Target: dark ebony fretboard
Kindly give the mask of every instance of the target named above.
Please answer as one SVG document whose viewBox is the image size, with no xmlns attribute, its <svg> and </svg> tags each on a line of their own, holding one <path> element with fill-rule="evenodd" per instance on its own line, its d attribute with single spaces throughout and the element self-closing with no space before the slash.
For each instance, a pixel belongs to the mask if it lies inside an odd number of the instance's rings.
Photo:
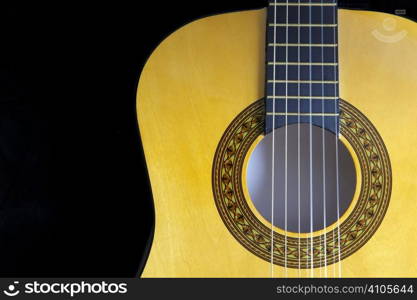
<svg viewBox="0 0 417 300">
<path fill-rule="evenodd" d="M 268 9 L 267 26 L 266 123 L 266 134 L 271 132 L 273 128 L 279 128 L 288 125 L 300 123 L 311 123 L 337 133 L 339 129 L 338 35 L 337 16 L 337 0 L 270 0 Z"/>
</svg>

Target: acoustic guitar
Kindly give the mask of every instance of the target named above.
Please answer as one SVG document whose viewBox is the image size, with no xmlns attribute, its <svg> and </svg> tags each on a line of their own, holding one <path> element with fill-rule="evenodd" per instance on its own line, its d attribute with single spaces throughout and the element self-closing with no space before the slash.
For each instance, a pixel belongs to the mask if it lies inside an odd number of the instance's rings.
<svg viewBox="0 0 417 300">
<path fill-rule="evenodd" d="M 156 220 L 153 242 L 142 277 L 412 277 L 417 275 L 416 237 L 417 203 L 417 116 L 417 26 L 413 21 L 397 16 L 375 12 L 338 9 L 335 0 L 271 0 L 266 9 L 221 14 L 197 20 L 179 29 L 163 41 L 151 55 L 141 75 L 137 95 L 138 120 L 153 194 Z"/>
</svg>

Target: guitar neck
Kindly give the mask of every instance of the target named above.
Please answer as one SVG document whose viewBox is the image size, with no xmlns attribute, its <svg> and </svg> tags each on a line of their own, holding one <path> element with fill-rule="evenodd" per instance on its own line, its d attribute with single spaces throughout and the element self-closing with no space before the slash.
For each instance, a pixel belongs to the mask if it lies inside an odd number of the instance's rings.
<svg viewBox="0 0 417 300">
<path fill-rule="evenodd" d="M 300 123 L 311 123 L 337 133 L 339 125 L 339 85 L 338 62 L 338 32 L 337 1 L 331 0 L 274 0 L 269 0 L 267 23 L 267 45 L 266 100 L 266 135 L 275 129 L 288 125 Z"/>
</svg>

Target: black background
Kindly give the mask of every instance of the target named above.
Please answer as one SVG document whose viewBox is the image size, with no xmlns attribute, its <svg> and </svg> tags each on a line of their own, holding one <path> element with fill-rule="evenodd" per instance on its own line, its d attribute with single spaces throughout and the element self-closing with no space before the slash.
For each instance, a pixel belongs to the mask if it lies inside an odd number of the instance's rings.
<svg viewBox="0 0 417 300">
<path fill-rule="evenodd" d="M 151 196 L 136 120 L 135 101 L 136 89 L 141 69 L 154 48 L 169 34 L 179 27 L 197 18 L 218 13 L 264 7 L 267 1 L 157 1 L 125 2 L 83 4 L 71 2 L 56 4 L 0 4 L 0 260 L 0 276 L 87 277 L 131 277 L 138 274 L 153 226 L 153 212 Z M 413 1 L 346 1 L 340 1 L 341 6 L 372 9 L 392 12 L 396 9 L 408 8 L 408 15 L 416 17 L 416 10 L 411 8 Z"/>
</svg>

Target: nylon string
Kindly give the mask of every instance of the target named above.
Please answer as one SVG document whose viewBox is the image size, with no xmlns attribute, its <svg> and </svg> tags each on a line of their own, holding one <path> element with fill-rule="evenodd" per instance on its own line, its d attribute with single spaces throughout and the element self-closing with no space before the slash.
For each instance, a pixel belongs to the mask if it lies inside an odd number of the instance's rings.
<svg viewBox="0 0 417 300">
<path fill-rule="evenodd" d="M 298 266 L 299 264 L 298 272 L 300 278 L 301 276 L 301 210 L 301 175 L 300 158 L 301 154 L 300 143 L 300 129 L 301 117 L 300 119 L 301 107 L 300 99 L 301 93 L 301 85 L 302 84 L 298 83 L 298 127 L 298 141 L 297 148 L 298 156 L 297 154 L 298 164 L 298 205 L 298 239 L 299 243 L 298 248 Z M 300 27 L 301 19 L 301 4 L 300 0 L 298 0 L 298 41 L 298 79 L 301 80 L 301 73 L 300 69 L 301 57 L 300 59 L 301 53 L 300 47 L 301 39 L 301 25 Z"/>
<path fill-rule="evenodd" d="M 285 200 L 285 243 L 284 247 L 285 257 L 285 277 L 288 278 L 287 259 L 287 213 L 288 191 L 288 180 L 287 176 L 288 172 L 288 52 L 289 48 L 288 45 L 289 41 L 288 34 L 288 21 L 289 17 L 288 0 L 286 2 L 286 45 L 287 43 L 286 50 L 286 78 L 285 105 L 286 109 L 285 118 L 285 177 L 285 186 L 284 190 L 285 196 L 284 194 Z"/>
<path fill-rule="evenodd" d="M 323 228 L 325 229 L 324 234 L 323 248 L 324 258 L 324 277 L 328 278 L 327 273 L 327 237 L 326 230 L 327 226 L 326 213 L 326 159 L 325 133 L 325 118 L 323 115 L 322 120 L 322 158 L 323 166 L 322 164 L 323 172 Z M 322 5 L 321 10 L 321 23 L 324 24 L 324 10 Z M 321 43 L 324 44 L 324 26 L 321 29 Z M 322 56 L 322 63 L 324 63 L 324 50 L 323 46 L 321 50 Z M 322 101 L 322 111 L 324 114 L 325 110 L 324 99 Z M 322 64 L 322 80 L 324 83 L 324 67 Z M 324 97 L 324 88 L 324 84 L 322 84 L 322 96 Z M 323 0 L 320 2 L 323 4 Z"/>
<path fill-rule="evenodd" d="M 310 165 L 310 241 L 311 245 L 310 254 L 310 277 L 314 277 L 314 260 L 313 253 L 314 255 L 313 242 L 313 181 L 312 148 L 312 123 L 313 119 L 312 114 L 312 82 L 311 84 L 312 76 L 312 66 L 311 64 L 309 69 L 310 73 L 310 91 L 309 108 L 310 114 L 309 135 L 309 139 L 310 139 L 309 143 Z M 312 45 L 311 47 L 312 37 L 311 26 L 309 28 L 309 53 L 310 63 L 312 60 Z M 310 4 L 309 9 L 309 19 L 311 25 L 312 18 L 312 10 Z M 311 0 L 308 2 L 311 4 Z"/>
<path fill-rule="evenodd" d="M 276 109 L 275 101 L 276 91 L 276 46 L 273 47 L 273 62 L 274 60 L 273 69 L 273 85 L 272 83 L 273 89 L 273 106 L 272 137 L 272 179 L 271 190 L 272 188 L 271 195 L 271 277 L 274 278 L 274 209 L 275 179 L 275 121 L 276 115 L 275 117 Z M 274 0 L 274 24 L 278 23 L 277 22 L 277 2 L 278 1 Z M 274 26 L 274 45 L 276 45 L 276 26 Z"/>
<path fill-rule="evenodd" d="M 340 237 L 341 239 L 340 226 L 340 199 L 339 176 L 339 146 L 338 144 L 339 140 L 339 136 L 338 119 L 336 116 L 335 120 L 336 136 L 335 134 L 336 141 L 335 145 L 336 159 L 336 187 L 337 209 L 337 232 L 338 254 L 338 266 L 339 266 L 338 270 L 339 274 L 338 275 L 340 279 L 342 277 L 342 273 L 341 250 L 341 242 Z M 337 15 L 338 11 L 336 4 L 334 14 L 334 25 L 337 21 Z M 336 41 L 337 35 L 338 25 L 334 29 L 334 41 Z M 334 57 L 336 60 L 337 54 L 337 46 L 334 49 Z M 335 82 L 336 80 L 337 73 L 337 69 L 335 66 L 334 70 Z M 334 93 L 337 98 L 337 83 L 335 83 L 335 89 Z M 335 110 L 337 110 L 337 101 L 335 101 Z M 334 1 L 337 3 L 337 0 Z"/>
</svg>

